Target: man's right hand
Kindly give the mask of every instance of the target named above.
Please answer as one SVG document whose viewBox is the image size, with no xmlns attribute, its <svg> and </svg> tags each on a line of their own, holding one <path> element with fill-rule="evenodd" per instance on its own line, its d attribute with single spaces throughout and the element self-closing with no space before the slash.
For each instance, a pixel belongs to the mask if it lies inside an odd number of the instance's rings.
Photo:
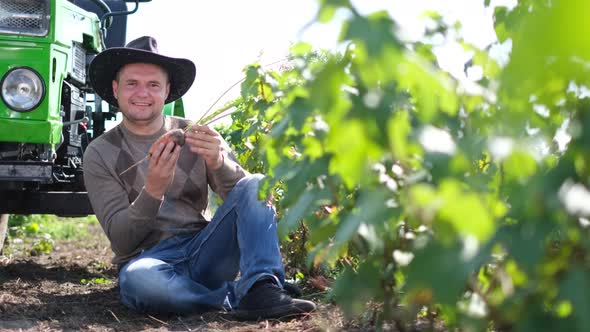
<svg viewBox="0 0 590 332">
<path fill-rule="evenodd" d="M 144 189 L 149 194 L 158 199 L 162 199 L 172 182 L 177 161 L 178 161 L 182 147 L 178 146 L 173 142 L 169 142 L 165 145 L 161 143 L 153 149 L 152 154 L 150 158 Z"/>
</svg>

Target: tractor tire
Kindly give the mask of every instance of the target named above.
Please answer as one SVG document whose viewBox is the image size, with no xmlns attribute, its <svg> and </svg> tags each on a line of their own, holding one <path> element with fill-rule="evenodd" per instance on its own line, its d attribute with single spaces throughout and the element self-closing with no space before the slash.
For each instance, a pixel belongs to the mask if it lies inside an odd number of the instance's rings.
<svg viewBox="0 0 590 332">
<path fill-rule="evenodd" d="M 3 246 L 7 235 L 8 223 L 9 218 L 9 214 L 0 214 L 0 253 L 2 253 Z"/>
</svg>

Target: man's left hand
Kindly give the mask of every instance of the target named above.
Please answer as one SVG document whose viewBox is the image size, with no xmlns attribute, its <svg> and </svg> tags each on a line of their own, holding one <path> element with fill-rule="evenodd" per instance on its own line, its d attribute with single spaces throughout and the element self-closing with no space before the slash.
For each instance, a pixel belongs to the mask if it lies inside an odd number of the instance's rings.
<svg viewBox="0 0 590 332">
<path fill-rule="evenodd" d="M 215 170 L 219 169 L 223 165 L 224 159 L 223 155 L 224 151 L 224 141 L 218 132 L 211 128 L 205 125 L 193 125 L 185 135 L 185 141 L 188 145 L 191 151 L 200 155 L 204 158 L 207 165 L 210 169 Z"/>
</svg>

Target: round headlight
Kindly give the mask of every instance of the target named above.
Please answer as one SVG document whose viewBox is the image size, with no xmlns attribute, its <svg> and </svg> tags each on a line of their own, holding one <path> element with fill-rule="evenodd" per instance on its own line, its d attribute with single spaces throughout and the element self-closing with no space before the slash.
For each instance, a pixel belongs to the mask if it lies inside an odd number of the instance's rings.
<svg viewBox="0 0 590 332">
<path fill-rule="evenodd" d="M 32 110 L 40 104 L 44 96 L 45 90 L 44 83 L 39 74 L 30 68 L 21 67 L 10 70 L 3 79 L 1 85 L 1 96 L 4 103 L 14 111 L 25 112 Z"/>
</svg>

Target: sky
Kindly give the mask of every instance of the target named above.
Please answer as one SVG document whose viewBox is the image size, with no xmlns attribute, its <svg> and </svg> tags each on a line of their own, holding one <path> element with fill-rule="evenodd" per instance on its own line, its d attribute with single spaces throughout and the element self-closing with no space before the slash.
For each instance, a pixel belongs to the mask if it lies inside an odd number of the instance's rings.
<svg viewBox="0 0 590 332">
<path fill-rule="evenodd" d="M 195 119 L 212 105 L 223 92 L 243 77 L 243 67 L 258 61 L 263 65 L 283 59 L 294 42 L 305 41 L 317 48 L 336 49 L 341 20 L 346 14 L 337 15 L 340 19 L 330 24 L 309 24 L 314 19 L 318 6 L 317 0 L 258 0 L 242 1 L 232 0 L 196 1 L 180 0 L 153 0 L 148 3 L 141 3 L 138 12 L 128 17 L 127 41 L 145 35 L 154 36 L 158 42 L 159 52 L 169 56 L 187 58 L 195 62 L 197 73 L 196 81 L 183 99 L 187 118 Z M 484 7 L 483 0 L 352 0 L 353 4 L 359 12 L 365 14 L 384 9 L 401 25 L 405 38 L 416 39 L 423 33 L 425 21 L 419 17 L 426 10 L 439 11 L 448 22 L 461 21 L 464 40 L 483 48 L 495 40 L 492 17 L 493 9 Z M 437 51 L 441 66 L 461 79 L 466 79 L 462 69 L 469 56 L 456 44 L 443 42 Z M 239 96 L 239 86 L 229 92 L 223 100 L 212 108 L 222 107 L 221 103 Z M 517 0 L 495 0 L 491 5 L 514 5 Z"/>
</svg>

